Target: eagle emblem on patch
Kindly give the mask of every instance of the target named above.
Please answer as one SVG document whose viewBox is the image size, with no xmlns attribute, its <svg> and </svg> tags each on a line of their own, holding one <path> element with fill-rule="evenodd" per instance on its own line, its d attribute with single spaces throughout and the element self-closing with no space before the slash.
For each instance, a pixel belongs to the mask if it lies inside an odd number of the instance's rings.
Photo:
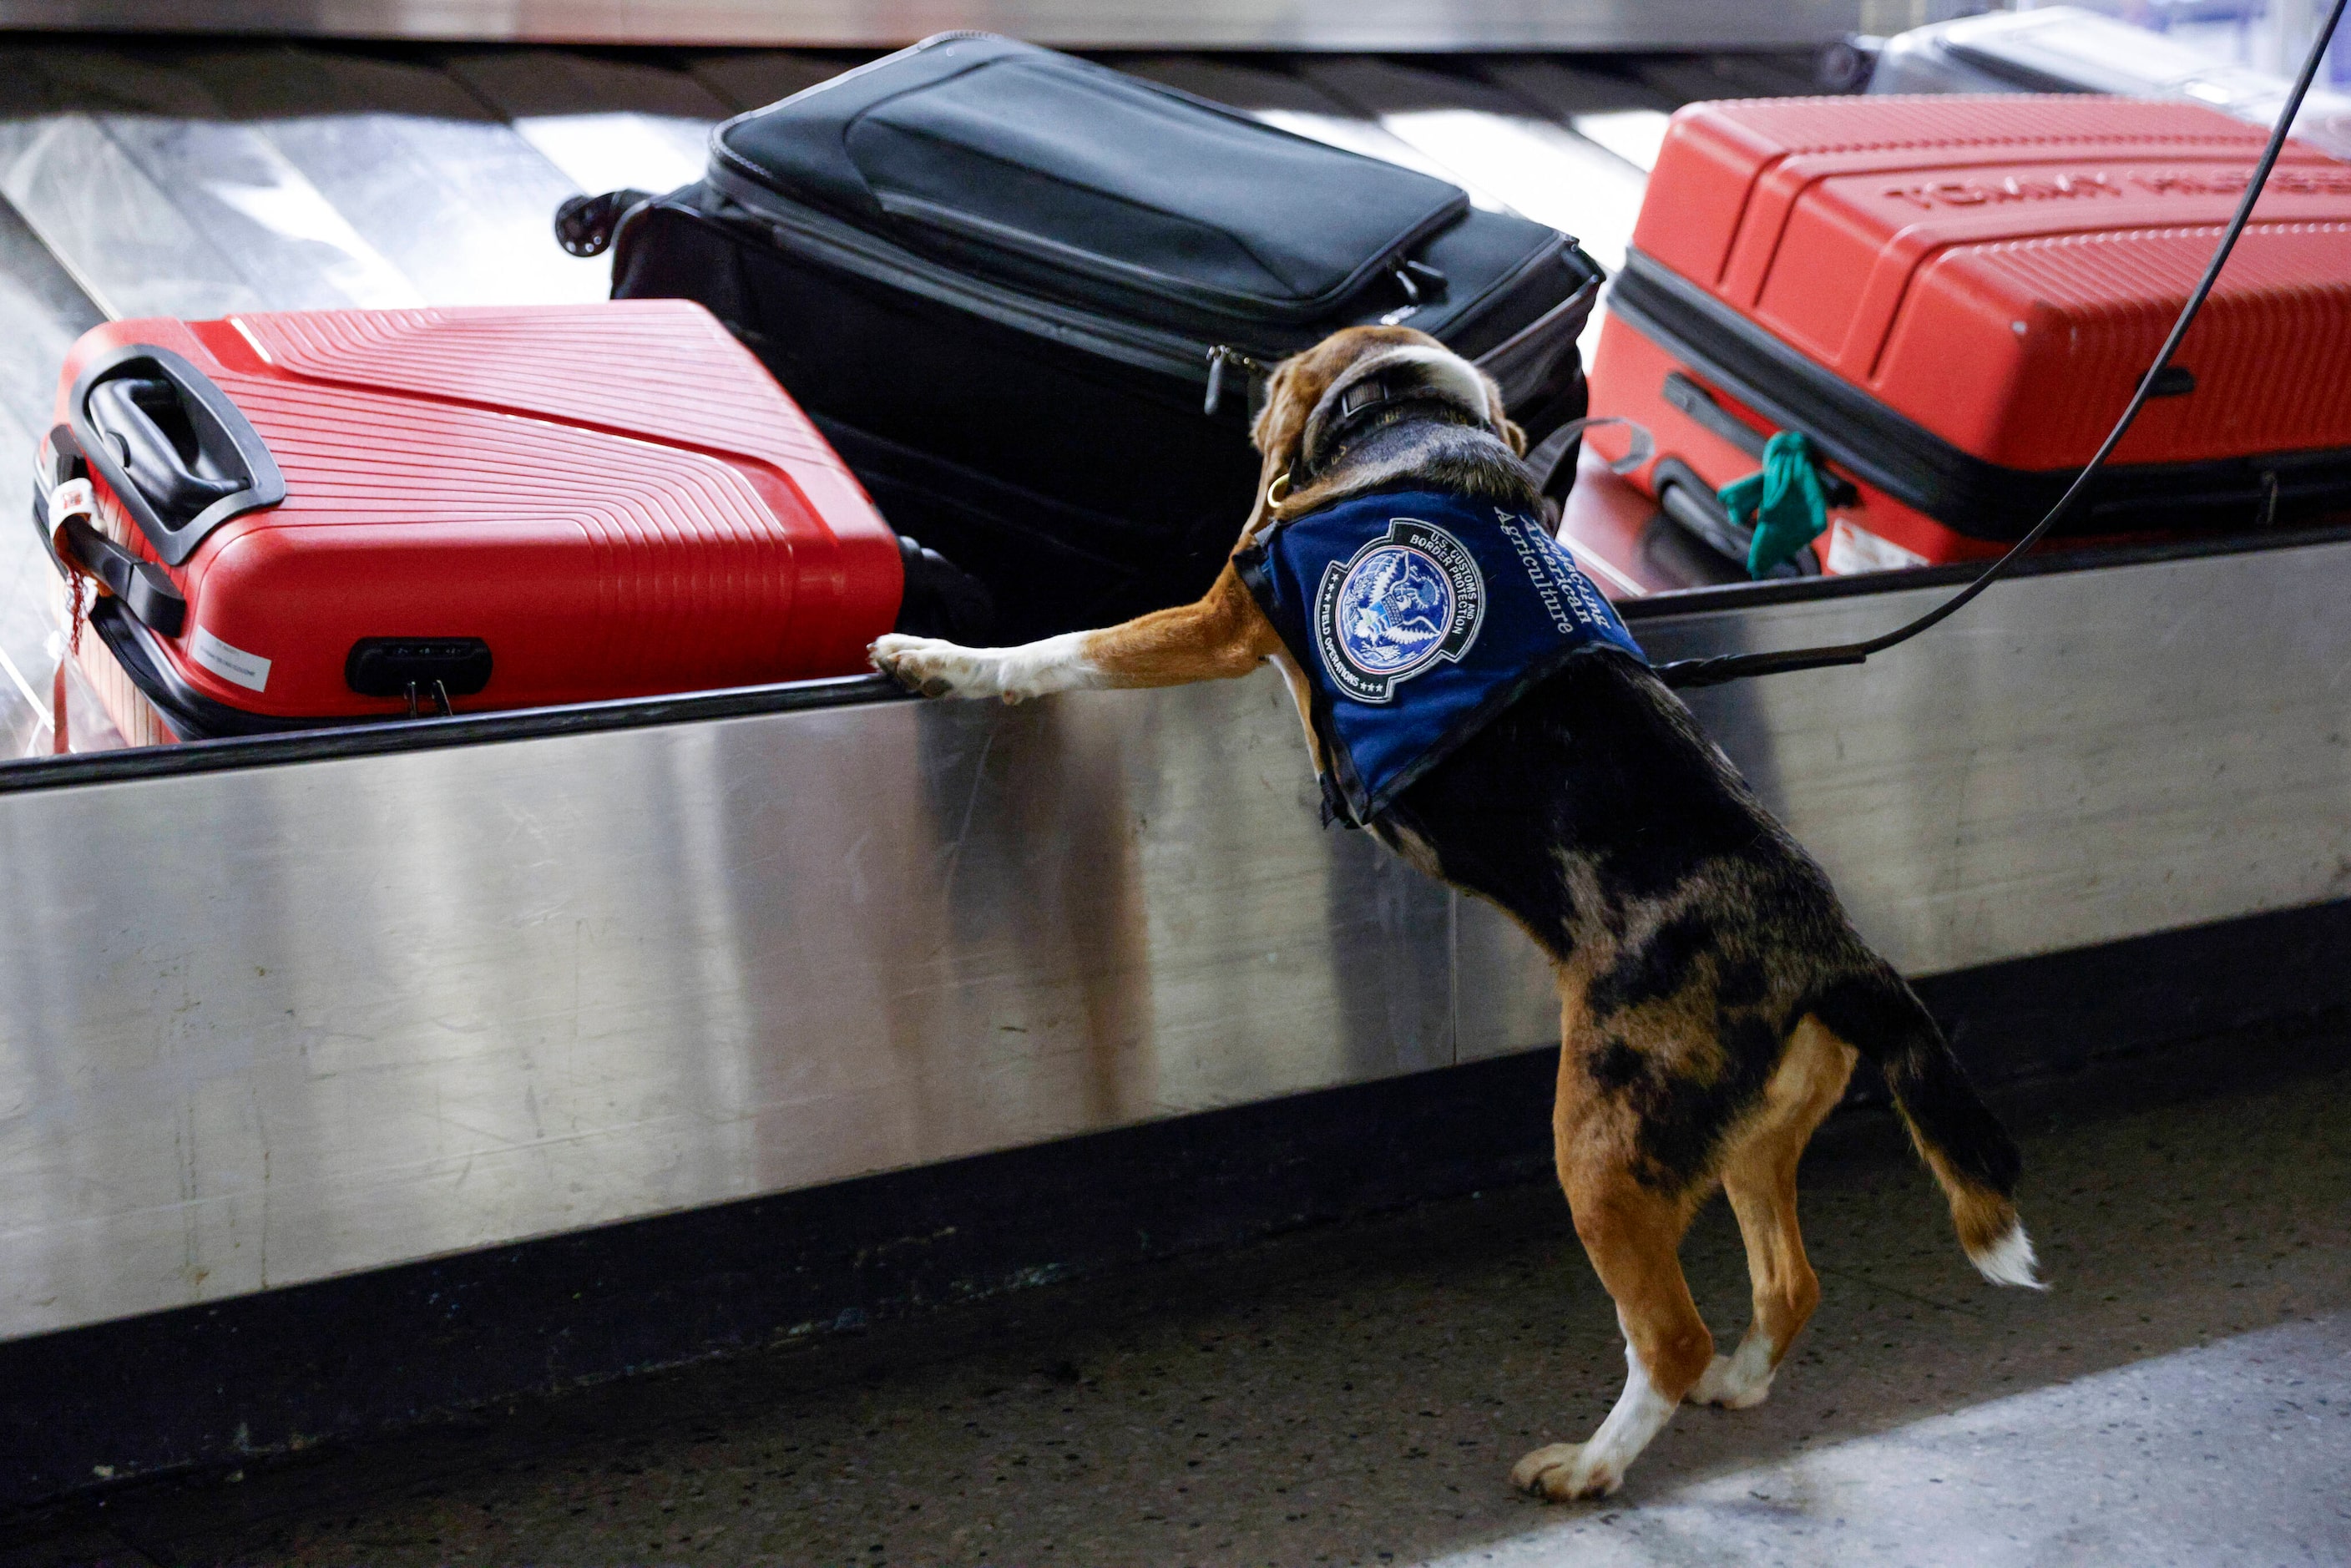
<svg viewBox="0 0 2351 1568">
<path fill-rule="evenodd" d="M 1399 685 L 1445 662 L 1458 662 L 1474 643 L 1486 612 L 1485 582 L 1472 553 L 1447 531 L 1417 518 L 1392 518 L 1385 534 L 1364 544 L 1349 559 L 1329 563 L 1319 584 L 1312 624 L 1323 666 L 1338 693 L 1367 704 L 1387 704 Z"/>
</svg>

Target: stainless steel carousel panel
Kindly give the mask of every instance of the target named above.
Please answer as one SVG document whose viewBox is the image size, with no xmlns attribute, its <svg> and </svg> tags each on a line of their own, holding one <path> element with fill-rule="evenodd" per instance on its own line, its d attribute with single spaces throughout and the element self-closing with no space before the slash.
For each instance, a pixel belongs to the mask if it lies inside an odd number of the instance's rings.
<svg viewBox="0 0 2351 1568">
<path fill-rule="evenodd" d="M 0 193 L 14 205 L 101 309 L 113 316 L 173 315 L 200 318 L 267 306 L 238 265 L 212 243 L 107 129 L 100 117 L 72 113 L 0 123 Z"/>
<path fill-rule="evenodd" d="M 1646 175 L 1655 165 L 1670 112 L 1685 100 L 1620 76 L 1594 72 L 1541 57 L 1499 57 L 1483 63 L 1483 74 L 1531 109 L 1569 126 L 1580 136 L 1605 149 Z"/>
<path fill-rule="evenodd" d="M 109 314 L 208 316 L 236 308 L 413 305 L 423 302 L 417 291 L 258 128 L 229 120 L 201 78 L 182 68 L 106 49 L 50 46 L 6 50 L 5 68 L 19 78 L 17 118 L 0 122 L 0 193 L 4 193 Z"/>
<path fill-rule="evenodd" d="M 28 520 L 34 476 L 29 455 L 49 423 L 57 365 L 73 339 L 100 319 L 98 313 L 11 208 L 0 203 L 0 320 L 8 324 L 0 333 L 0 519 L 14 519 L 13 526 L 0 527 L 0 758 L 13 758 L 47 747 L 49 702 L 47 643 L 54 622 L 48 606 L 52 573 Z"/>
<path fill-rule="evenodd" d="M 163 63 L 111 51 L 49 47 L 14 50 L 7 58 L 26 87 L 17 120 L 0 121 L 0 185 L 54 250 L 114 315 L 213 316 L 233 308 L 583 301 L 602 297 L 607 266 L 567 257 L 548 239 L 548 216 L 578 186 L 450 75 L 423 66 L 286 47 L 201 51 Z"/>
<path fill-rule="evenodd" d="M 737 110 L 749 110 L 775 103 L 829 79 L 852 65 L 855 57 L 841 58 L 775 50 L 745 51 L 719 51 L 690 57 L 685 67 L 695 80 Z"/>
<path fill-rule="evenodd" d="M 1625 159 L 1529 107 L 1503 88 L 1451 75 L 1367 57 L 1343 57 L 1304 63 L 1305 78 L 1377 122 L 1380 127 L 1443 168 L 1471 172 L 1483 186 L 1520 214 L 1575 235 L 1611 271 L 1621 267 L 1646 184 L 1646 173 Z"/>
<path fill-rule="evenodd" d="M 262 132 L 253 127 L 205 120 L 170 120 L 151 116 L 105 115 L 89 121 L 219 254 L 231 258 L 234 270 L 256 298 L 275 308 L 396 308 L 424 304 L 421 293 Z M 120 314 L 214 315 L 221 312 L 137 305 L 119 287 L 108 301 Z"/>
<path fill-rule="evenodd" d="M 734 112 L 734 107 L 688 73 L 635 62 L 607 60 L 559 50 L 463 54 L 448 61 L 449 72 L 509 120 L 515 131 L 575 184 L 592 193 L 628 186 L 663 192 L 700 179 L 706 161 L 708 134 L 715 123 Z"/>
<path fill-rule="evenodd" d="M 1287 695 L 1270 677 L 1177 694 L 1103 694 L 1022 708 L 891 705 L 20 794 L 0 804 L 8 889 L 0 915 L 0 1334 L 15 1335 L 1450 1061 L 1447 900 L 1360 837 L 1316 828 Z"/>
<path fill-rule="evenodd" d="M 18 27 L 223 31 L 538 42 L 864 47 L 898 45 L 946 28 L 983 28 L 1065 47 L 1336 48 L 1401 50 L 1528 47 L 1610 49 L 1802 47 L 1832 39 L 1862 25 L 1864 6 L 1858 0 L 9 0 L 0 16 Z"/>
<path fill-rule="evenodd" d="M 2351 634 L 2338 608 L 2351 587 L 2351 542 L 2060 571 L 2004 583 L 1947 624 L 1860 667 L 1759 680 L 1692 694 L 1692 706 L 1795 833 L 1820 856 L 1865 934 L 1908 974 L 1925 975 L 2351 895 Z M 1922 589 L 1878 597 L 1785 605 L 1753 614 L 1643 621 L 1638 630 L 1655 655 L 1745 646 L 1795 646 L 1865 636 L 1930 606 L 1947 589 Z"/>
<path fill-rule="evenodd" d="M 447 74 L 421 65 L 313 50 L 278 48 L 225 51 L 193 56 L 183 66 L 231 119 L 247 123 L 313 186 L 358 235 L 391 264 L 426 304 L 584 303 L 602 298 L 609 290 L 609 264 L 569 257 L 549 240 L 549 217 L 579 186 Z"/>
</svg>

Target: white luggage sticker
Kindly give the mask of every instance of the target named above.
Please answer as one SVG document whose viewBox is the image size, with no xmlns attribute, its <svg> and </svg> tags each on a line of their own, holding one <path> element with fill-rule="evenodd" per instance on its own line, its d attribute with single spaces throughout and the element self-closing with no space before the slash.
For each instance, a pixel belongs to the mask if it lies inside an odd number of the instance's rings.
<svg viewBox="0 0 2351 1568">
<path fill-rule="evenodd" d="M 256 693 L 265 691 L 272 661 L 234 647 L 200 626 L 195 629 L 190 643 L 190 653 L 194 662 L 226 680 Z"/>
<path fill-rule="evenodd" d="M 1825 564 L 1830 574 L 1842 575 L 1903 570 L 1928 564 L 1926 557 L 1839 519 L 1832 525 Z"/>
</svg>

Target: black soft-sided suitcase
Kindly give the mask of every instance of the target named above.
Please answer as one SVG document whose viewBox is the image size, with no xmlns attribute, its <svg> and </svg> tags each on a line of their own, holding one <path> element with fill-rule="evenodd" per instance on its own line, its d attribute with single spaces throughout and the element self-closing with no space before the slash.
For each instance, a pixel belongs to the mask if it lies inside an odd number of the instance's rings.
<svg viewBox="0 0 2351 1568">
<path fill-rule="evenodd" d="M 1585 411 L 1576 343 L 1603 274 L 1569 236 L 1513 215 L 1477 210 L 1454 185 L 1270 128 L 1234 110 L 1051 51 L 987 35 L 938 37 L 718 128 L 705 180 L 653 200 L 628 193 L 568 204 L 558 230 L 581 254 L 612 244 L 615 296 L 693 298 L 729 325 L 814 416 L 893 522 L 989 580 L 1008 638 L 1102 622 L 1196 596 L 1218 570 L 1251 502 L 1258 469 L 1246 430 L 1264 368 L 1347 324 L 1393 321 L 1428 330 L 1496 375 L 1515 417 L 1537 438 Z"/>
</svg>

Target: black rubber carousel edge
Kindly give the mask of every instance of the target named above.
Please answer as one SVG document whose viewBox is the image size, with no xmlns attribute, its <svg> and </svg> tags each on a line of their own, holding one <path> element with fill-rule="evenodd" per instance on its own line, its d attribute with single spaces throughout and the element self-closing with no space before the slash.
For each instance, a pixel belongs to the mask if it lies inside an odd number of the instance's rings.
<svg viewBox="0 0 2351 1568">
<path fill-rule="evenodd" d="M 872 674 L 475 715 L 381 721 L 89 754 L 0 761 L 0 794 L 193 773 L 266 767 L 903 700 L 908 695 L 884 676 Z M 1618 606 L 1626 622 L 1957 586 L 1974 580 L 1982 562 L 1887 573 L 1788 580 L 1665 592 L 1625 601 Z M 2203 538 L 2064 551 L 2022 561 L 2010 575 L 2018 578 L 2300 548 L 2351 540 L 2351 524 L 2260 535 Z"/>
<path fill-rule="evenodd" d="M 909 695 L 886 676 L 872 674 L 475 715 L 392 719 L 260 736 L 235 737 L 80 755 L 0 762 L 0 794 L 116 781 L 487 744 L 845 706 L 907 699 Z"/>
</svg>

